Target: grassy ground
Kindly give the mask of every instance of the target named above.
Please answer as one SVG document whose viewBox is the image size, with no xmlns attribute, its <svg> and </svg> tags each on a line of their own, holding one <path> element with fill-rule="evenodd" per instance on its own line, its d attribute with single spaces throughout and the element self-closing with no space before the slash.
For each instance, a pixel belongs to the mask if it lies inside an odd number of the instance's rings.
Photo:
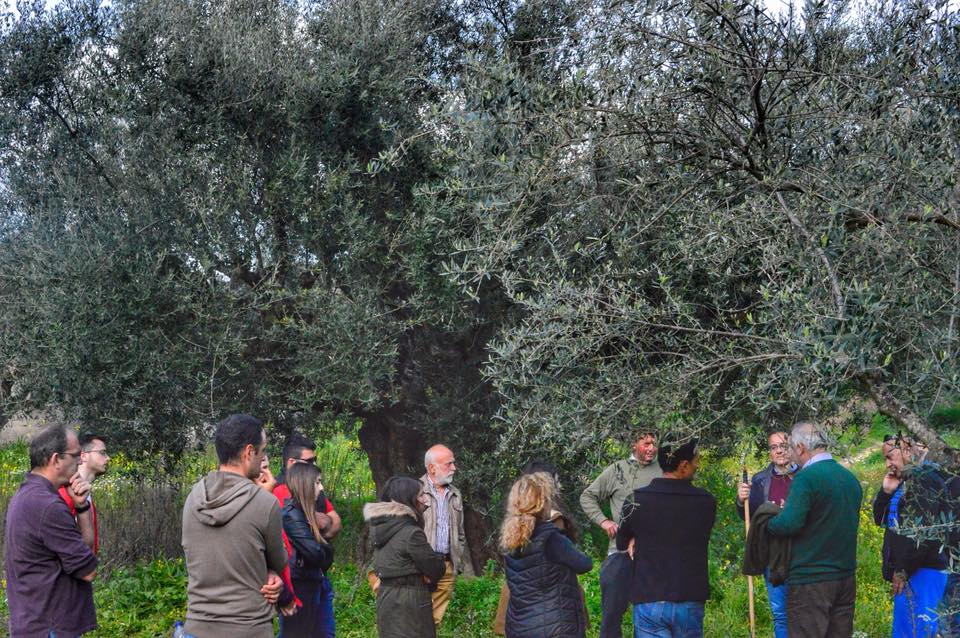
<svg viewBox="0 0 960 638">
<path fill-rule="evenodd" d="M 138 562 L 134 567 L 115 567 L 95 585 L 100 630 L 92 635 L 101 638 L 132 637 L 140 638 L 168 636 L 174 621 L 183 617 L 185 609 L 185 570 L 181 559 L 165 558 Z M 729 638 L 748 637 L 747 580 L 739 574 L 744 529 L 732 505 L 736 460 L 706 459 L 698 483 L 716 495 L 719 505 L 718 518 L 711 541 L 710 560 L 712 599 L 707 603 L 705 635 Z M 860 527 L 857 610 L 855 624 L 858 637 L 885 638 L 890 635 L 891 604 L 887 586 L 880 577 L 880 549 L 883 533 L 872 524 L 869 507 L 883 472 L 883 460 L 878 451 L 859 462 L 854 469 L 863 483 L 865 496 Z M 345 535 L 337 544 L 338 562 L 330 573 L 337 595 L 335 602 L 339 637 L 346 638 L 376 637 L 374 600 L 362 574 L 350 561 L 355 554 L 359 540 L 361 498 L 342 498 L 336 503 L 345 520 Z M 441 638 L 484 638 L 492 636 L 492 621 L 503 577 L 492 572 L 483 576 L 458 582 L 455 596 L 440 634 Z M 581 577 L 593 626 L 587 636 L 597 636 L 600 602 L 598 580 L 599 554 L 593 572 Z M 24 450 L 20 448 L 0 450 L 0 482 L 10 485 L 18 481 L 22 473 Z M 772 626 L 762 582 L 756 582 L 757 636 L 772 636 Z M 120 463 L 112 488 L 118 501 L 132 498 L 131 492 L 124 488 Z M 211 459 L 191 461 L 190 477 L 202 475 Z M 583 545 L 598 555 L 604 545 L 601 539 L 589 535 Z M 3 625 L 0 635 L 6 633 L 5 597 L 0 603 Z M 625 635 L 631 635 L 629 620 L 625 618 Z"/>
</svg>

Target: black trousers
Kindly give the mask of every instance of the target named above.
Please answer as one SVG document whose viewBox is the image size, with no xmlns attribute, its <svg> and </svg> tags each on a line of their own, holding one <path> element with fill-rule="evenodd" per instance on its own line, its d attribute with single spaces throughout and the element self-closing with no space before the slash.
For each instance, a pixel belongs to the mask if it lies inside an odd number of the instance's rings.
<svg viewBox="0 0 960 638">
<path fill-rule="evenodd" d="M 601 596 L 602 617 L 599 634 L 599 638 L 622 638 L 622 618 L 630 606 L 629 596 L 630 582 L 632 575 L 632 562 L 626 552 L 617 552 L 608 556 L 601 567 L 599 577 Z"/>
<path fill-rule="evenodd" d="M 788 630 L 790 638 L 852 638 L 856 591 L 856 581 L 853 575 L 842 579 L 806 584 L 789 584 L 787 595 L 787 608 Z"/>
</svg>

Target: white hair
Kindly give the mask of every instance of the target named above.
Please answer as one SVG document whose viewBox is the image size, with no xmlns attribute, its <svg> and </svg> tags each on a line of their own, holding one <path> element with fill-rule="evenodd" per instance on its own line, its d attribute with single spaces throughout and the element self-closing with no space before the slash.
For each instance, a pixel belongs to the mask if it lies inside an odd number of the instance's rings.
<svg viewBox="0 0 960 638">
<path fill-rule="evenodd" d="M 434 463 L 434 454 L 431 448 L 426 451 L 424 458 L 424 468 L 428 467 L 430 464 Z"/>
<path fill-rule="evenodd" d="M 797 423 L 793 426 L 790 438 L 793 445 L 801 444 L 809 450 L 817 450 L 821 449 L 825 450 L 831 447 L 832 441 L 830 436 L 821 426 L 816 423 L 808 421 L 802 421 Z"/>
</svg>

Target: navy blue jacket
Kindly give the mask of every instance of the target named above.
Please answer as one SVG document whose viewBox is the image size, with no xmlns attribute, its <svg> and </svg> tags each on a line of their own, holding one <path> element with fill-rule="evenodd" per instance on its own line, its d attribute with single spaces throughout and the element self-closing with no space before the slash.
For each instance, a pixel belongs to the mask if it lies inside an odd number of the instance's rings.
<svg viewBox="0 0 960 638">
<path fill-rule="evenodd" d="M 330 567 L 333 561 L 333 549 L 331 545 L 317 541 L 303 511 L 293 498 L 287 500 L 282 510 L 283 528 L 293 548 L 293 552 L 289 562 L 292 579 L 321 581 L 324 574 Z"/>
<path fill-rule="evenodd" d="M 577 550 L 570 540 L 551 522 L 538 522 L 527 545 L 505 556 L 507 583 L 510 593 L 505 625 L 506 638 L 584 638 L 586 629 L 586 620 L 577 577 L 577 573 L 587 573 L 592 567 L 592 559 Z"/>
<path fill-rule="evenodd" d="M 771 480 L 774 470 L 774 466 L 771 462 L 766 468 L 755 474 L 751 480 L 751 487 L 749 497 L 749 501 L 751 516 L 757 511 L 762 504 L 769 501 L 769 493 Z M 745 509 L 742 503 L 737 501 L 736 505 L 741 518 L 745 517 Z M 792 464 L 789 474 L 793 477 L 799 469 L 796 464 Z"/>
</svg>

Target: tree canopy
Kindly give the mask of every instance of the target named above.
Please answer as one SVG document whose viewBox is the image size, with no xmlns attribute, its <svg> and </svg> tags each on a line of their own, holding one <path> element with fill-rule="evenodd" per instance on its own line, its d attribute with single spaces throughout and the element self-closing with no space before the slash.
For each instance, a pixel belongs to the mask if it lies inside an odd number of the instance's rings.
<svg viewBox="0 0 960 638">
<path fill-rule="evenodd" d="M 336 0 L 317 1 L 71 0 L 49 8 L 37 0 L 3 18 L 0 53 L 0 413 L 55 404 L 143 449 L 176 451 L 229 410 L 251 411 L 288 430 L 334 414 L 362 419 L 360 438 L 377 480 L 419 466 L 427 443 L 443 439 L 457 451 L 479 523 L 496 486 L 530 455 L 547 455 L 576 470 L 607 440 L 633 428 L 653 428 L 679 438 L 699 433 L 724 446 L 763 427 L 830 413 L 847 396 L 872 396 L 880 409 L 943 456 L 952 454 L 928 420 L 932 410 L 960 395 L 956 362 L 960 276 L 960 14 L 945 1 L 848 3 L 809 1 L 780 16 L 753 2 L 573 0 L 479 2 Z"/>
</svg>

